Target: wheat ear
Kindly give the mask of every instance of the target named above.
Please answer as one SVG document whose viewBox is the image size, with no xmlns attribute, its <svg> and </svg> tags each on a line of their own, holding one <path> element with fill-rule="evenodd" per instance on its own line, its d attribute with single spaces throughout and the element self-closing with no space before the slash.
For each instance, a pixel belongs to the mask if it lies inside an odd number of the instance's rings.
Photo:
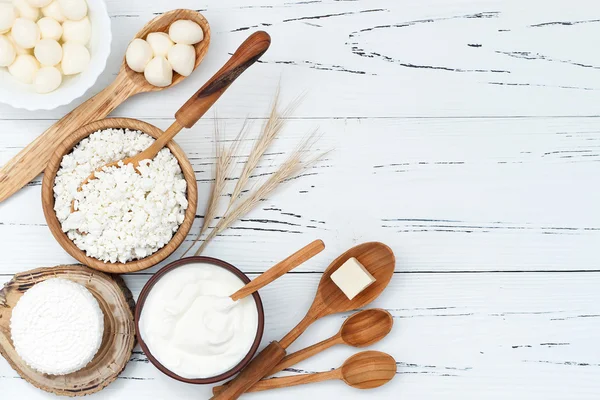
<svg viewBox="0 0 600 400">
<path fill-rule="evenodd" d="M 210 196 L 204 216 L 202 226 L 197 236 L 189 248 L 183 253 L 182 258 L 194 247 L 208 228 L 216 215 L 220 196 L 224 191 L 228 177 L 233 165 L 233 160 L 241 143 L 247 134 L 247 121 L 245 121 L 238 134 L 231 145 L 227 148 L 219 143 L 221 139 L 221 134 L 218 120 L 215 115 L 214 137 L 215 145 L 216 162 L 213 183 L 211 187 Z"/>
<path fill-rule="evenodd" d="M 295 176 L 307 166 L 313 164 L 328 153 L 324 153 L 311 159 L 307 164 L 302 162 L 302 158 L 305 152 L 307 152 L 314 143 L 317 137 L 316 131 L 303 141 L 298 147 L 279 168 L 276 172 L 269 177 L 261 186 L 246 197 L 236 206 L 234 207 L 224 215 L 206 238 L 198 250 L 195 255 L 201 254 L 211 240 L 238 220 L 250 211 L 255 208 L 257 204 L 268 196 L 283 182 Z"/>
<path fill-rule="evenodd" d="M 286 124 L 286 118 L 295 110 L 302 100 L 302 95 L 287 106 L 281 113 L 278 110 L 280 89 L 278 86 L 273 100 L 269 117 L 263 126 L 261 134 L 255 143 L 250 153 L 233 191 L 229 202 L 228 211 L 239 197 L 246 186 L 259 162 L 276 137 Z"/>
</svg>

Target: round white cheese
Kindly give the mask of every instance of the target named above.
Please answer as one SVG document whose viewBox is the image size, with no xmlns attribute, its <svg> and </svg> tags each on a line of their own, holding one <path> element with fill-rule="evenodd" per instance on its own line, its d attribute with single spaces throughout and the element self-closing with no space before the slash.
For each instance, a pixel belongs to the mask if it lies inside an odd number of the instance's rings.
<svg viewBox="0 0 600 400">
<path fill-rule="evenodd" d="M 59 4 L 57 0 L 56 0 L 52 2 L 47 6 L 43 8 L 42 9 L 42 13 L 45 17 L 49 17 L 59 22 L 60 23 L 64 22 L 66 19 L 62 12 L 62 11 Z"/>
<path fill-rule="evenodd" d="M 82 19 L 87 15 L 88 9 L 86 0 L 57 0 L 60 6 L 61 11 L 66 18 L 73 21 L 77 21 Z"/>
<path fill-rule="evenodd" d="M 147 35 L 146 40 L 148 42 L 152 49 L 155 57 L 166 57 L 169 50 L 174 44 L 167 34 L 162 32 L 154 32 Z"/>
<path fill-rule="evenodd" d="M 0 33 L 4 33 L 10 30 L 17 16 L 16 14 L 16 10 L 12 4 L 4 3 L 0 3 Z"/>
<path fill-rule="evenodd" d="M 83 72 L 87 67 L 90 62 L 90 54 L 87 48 L 83 45 L 78 43 L 67 42 L 63 44 L 63 56 L 61 66 L 62 70 L 65 75 L 74 75 Z"/>
<path fill-rule="evenodd" d="M 36 73 L 40 67 L 39 63 L 35 57 L 31 55 L 26 54 L 22 55 L 18 55 L 15 60 L 8 68 L 9 73 L 18 80 L 23 83 L 30 84 L 33 82 Z"/>
<path fill-rule="evenodd" d="M 14 39 L 11 32 L 7 36 L 8 38 L 11 42 L 16 51 L 16 54 L 19 55 L 27 54 L 31 54 L 33 53 L 33 49 L 25 49 L 18 45 Z"/>
<path fill-rule="evenodd" d="M 61 45 L 55 40 L 51 39 L 43 39 L 38 42 L 34 49 L 34 54 L 37 59 L 41 65 L 46 66 L 52 66 L 56 65 L 61 62 L 63 54 Z"/>
<path fill-rule="evenodd" d="M 163 57 L 155 57 L 147 64 L 144 73 L 146 80 L 151 84 L 158 87 L 164 87 L 168 86 L 172 83 L 173 71 L 171 66 L 167 60 Z"/>
<path fill-rule="evenodd" d="M 16 43 L 23 48 L 27 49 L 35 47 L 41 36 L 39 26 L 33 21 L 28 19 L 22 18 L 17 18 L 12 28 L 11 34 Z"/>
<path fill-rule="evenodd" d="M 62 82 L 62 75 L 60 71 L 55 67 L 42 67 L 36 74 L 34 80 L 34 85 L 37 93 L 43 94 L 52 92 L 58 88 Z"/>
<path fill-rule="evenodd" d="M 13 6 L 17 9 L 18 13 L 21 18 L 25 18 L 34 21 L 38 21 L 40 14 L 40 9 L 33 7 L 25 0 L 13 0 Z"/>
<path fill-rule="evenodd" d="M 44 17 L 37 21 L 38 28 L 39 27 L 42 39 L 52 39 L 57 41 L 60 40 L 63 34 L 63 28 L 60 23 L 56 20 L 50 17 Z"/>
<path fill-rule="evenodd" d="M 44 7 L 48 5 L 53 1 L 51 0 L 27 0 L 28 3 L 33 7 L 39 8 Z"/>
<path fill-rule="evenodd" d="M 180 20 L 173 22 L 169 28 L 169 35 L 172 41 L 179 44 L 186 44 L 190 45 L 195 44 L 203 40 L 204 36 L 202 28 L 196 23 L 190 20 Z"/>
<path fill-rule="evenodd" d="M 86 366 L 94 357 L 101 345 L 104 328 L 104 317 L 96 298 L 83 286 L 70 280 L 59 278 L 52 278 L 36 284 L 24 293 L 13 310 L 10 323 L 12 341 L 18 354 L 24 362 L 37 371 L 52 375 L 65 375 L 79 370 Z"/>
<path fill-rule="evenodd" d="M 178 73 L 183 76 L 189 76 L 193 72 L 195 64 L 195 55 L 196 57 L 195 49 L 192 45 L 182 44 L 176 44 L 168 51 L 168 60 L 172 67 L 174 71 Z"/>
<path fill-rule="evenodd" d="M 0 35 L 0 67 L 4 67 L 8 66 L 13 63 L 16 57 L 16 50 L 11 41 L 7 36 Z"/>
<path fill-rule="evenodd" d="M 128 66 L 133 70 L 137 72 L 144 72 L 145 67 L 153 57 L 153 52 L 151 47 L 145 40 L 137 38 L 132 41 L 129 45 L 126 52 L 126 61 Z"/>
<path fill-rule="evenodd" d="M 91 25 L 90 21 L 88 17 L 84 17 L 84 18 L 78 21 L 72 21 L 68 20 L 64 22 L 62 26 L 63 30 L 63 34 L 62 38 L 64 42 L 72 42 L 81 44 L 86 45 L 90 41 L 91 35 Z"/>
</svg>

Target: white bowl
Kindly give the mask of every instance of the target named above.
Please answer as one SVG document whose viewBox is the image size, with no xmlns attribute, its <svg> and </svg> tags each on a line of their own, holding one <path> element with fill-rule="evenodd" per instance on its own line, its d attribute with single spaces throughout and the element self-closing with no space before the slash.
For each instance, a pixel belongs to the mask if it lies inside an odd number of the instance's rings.
<svg viewBox="0 0 600 400">
<path fill-rule="evenodd" d="M 71 76 L 64 76 L 61 86 L 53 92 L 46 94 L 40 94 L 36 93 L 33 85 L 21 83 L 11 76 L 6 68 L 0 68 L 0 102 L 16 107 L 32 111 L 39 110 L 50 110 L 69 103 L 85 94 L 88 89 L 92 87 L 105 68 L 108 57 L 110 53 L 112 36 L 111 31 L 111 23 L 104 0 L 87 0 L 88 6 L 88 14 L 92 27 L 91 39 L 88 46 L 91 56 L 90 64 L 86 70 L 80 74 Z"/>
</svg>

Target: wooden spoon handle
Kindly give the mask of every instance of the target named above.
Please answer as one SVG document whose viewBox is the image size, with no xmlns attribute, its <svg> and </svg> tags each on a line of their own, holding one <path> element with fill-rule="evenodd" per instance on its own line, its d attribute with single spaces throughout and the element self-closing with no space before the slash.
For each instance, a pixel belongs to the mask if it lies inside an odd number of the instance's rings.
<svg viewBox="0 0 600 400">
<path fill-rule="evenodd" d="M 274 341 L 267 346 L 240 374 L 226 385 L 223 390 L 216 394 L 210 399 L 226 400 L 237 399 L 248 389 L 266 375 L 271 368 L 282 360 L 286 353 L 285 349 L 281 346 L 278 342 Z"/>
<path fill-rule="evenodd" d="M 340 379 L 340 370 L 336 369 L 331 371 L 307 374 L 296 375 L 278 378 L 273 378 L 259 381 L 245 392 L 256 392 L 279 388 L 283 388 L 305 384 L 320 382 L 328 380 L 333 380 Z M 213 393 L 219 393 L 221 389 L 218 387 L 213 388 Z"/>
<path fill-rule="evenodd" d="M 324 250 L 325 246 L 322 240 L 315 240 L 277 264 L 247 284 L 230 297 L 235 301 L 241 299 L 251 294 L 267 285 Z"/>
<path fill-rule="evenodd" d="M 52 155 L 57 144 L 61 143 L 74 131 L 85 124 L 105 118 L 111 112 L 126 99 L 139 92 L 139 88 L 126 78 L 125 74 L 121 73 L 112 84 L 93 97 L 83 103 L 49 128 L 4 165 L 0 170 L 0 202 L 5 200 L 32 180 L 44 170 Z"/>
<path fill-rule="evenodd" d="M 258 31 L 249 36 L 240 46 L 226 64 L 191 98 L 178 110 L 175 116 L 178 123 L 184 127 L 191 128 L 206 112 L 232 83 L 237 78 L 250 66 L 256 62 L 266 51 L 270 47 L 271 37 L 265 31 Z"/>
<path fill-rule="evenodd" d="M 341 335 L 337 334 L 336 335 L 313 345 L 288 355 L 268 373 L 267 377 L 294 365 L 311 357 L 335 345 L 342 343 Z"/>
</svg>

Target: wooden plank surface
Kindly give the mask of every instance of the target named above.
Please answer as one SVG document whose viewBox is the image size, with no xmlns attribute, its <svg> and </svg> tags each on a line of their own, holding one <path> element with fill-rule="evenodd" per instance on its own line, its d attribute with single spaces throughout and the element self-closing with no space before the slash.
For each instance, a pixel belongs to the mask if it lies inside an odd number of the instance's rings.
<svg viewBox="0 0 600 400">
<path fill-rule="evenodd" d="M 111 17 L 114 41 L 108 67 L 86 98 L 101 90 L 114 79 L 130 37 L 154 15 L 175 8 L 200 9 L 212 25 L 212 43 L 204 63 L 185 84 L 159 94 L 140 95 L 117 109 L 114 115 L 139 118 L 166 129 L 180 105 L 214 73 L 252 30 L 266 29 L 274 43 L 259 65 L 252 67 L 222 98 L 216 106 L 227 138 L 233 137 L 247 116 L 252 119 L 254 134 L 260 129 L 276 87 L 281 81 L 284 104 L 305 92 L 305 99 L 260 167 L 255 182 L 269 175 L 302 137 L 318 126 L 323 135 L 318 148 L 335 150 L 324 160 L 286 185 L 208 247 L 206 254 L 227 260 L 254 276 L 317 237 L 325 240 L 327 250 L 262 292 L 268 323 L 263 346 L 287 332 L 305 312 L 321 272 L 336 255 L 359 242 L 377 239 L 391 245 L 398 258 L 397 272 L 388 291 L 373 305 L 389 309 L 397 323 L 391 335 L 373 348 L 394 354 L 399 363 L 398 377 L 389 385 L 372 392 L 358 392 L 337 382 L 251 395 L 247 398 L 322 398 L 513 399 L 599 399 L 600 345 L 600 268 L 597 247 L 600 242 L 599 181 L 600 152 L 600 53 L 596 42 L 600 32 L 600 4 L 593 0 L 558 1 L 480 0 L 169 0 L 106 0 Z M 52 238 L 42 216 L 39 177 L 0 207 L 0 284 L 17 271 L 74 262 Z M 210 388 L 180 384 L 161 375 L 138 349 L 121 378 L 92 399 L 207 399 Z M 0 105 L 0 164 L 5 162 L 80 101 L 59 109 L 33 113 Z M 177 138 L 195 168 L 200 194 L 196 223 L 185 243 L 190 243 L 199 227 L 212 175 L 212 120 L 208 118 Z M 1 396 L 34 399 L 52 398 L 20 380 L 4 360 L 0 360 Z M 327 370 L 338 366 L 353 350 L 339 347 L 298 366 L 298 373 Z M 335 333 L 347 314 L 320 321 L 296 344 L 298 349 Z M 135 296 L 156 268 L 125 277 Z M 184 246 L 167 261 L 180 257 Z M 244 156 L 253 142 L 244 145 Z"/>
<path fill-rule="evenodd" d="M 372 348 L 391 353 L 398 360 L 398 374 L 390 385 L 373 392 L 357 392 L 335 382 L 252 395 L 256 398 L 306 398 L 334 393 L 350 398 L 426 398 L 430 399 L 469 398 L 502 399 L 508 397 L 558 399 L 595 399 L 598 392 L 597 376 L 600 372 L 597 349 L 597 330 L 600 311 L 599 273 L 504 273 L 412 274 L 396 273 L 389 288 L 373 305 L 388 309 L 394 317 L 395 326 L 391 334 Z M 319 274 L 291 274 L 261 291 L 268 319 L 263 345 L 280 337 L 299 320 L 310 304 L 309 297 L 316 290 Z M 141 398 L 207 398 L 209 389 L 175 382 L 164 376 L 150 364 L 138 348 L 125 372 L 117 382 L 93 397 L 100 399 L 122 398 L 127 394 Z M 298 365 L 299 372 L 327 370 L 339 364 L 355 350 L 340 346 Z M 329 317 L 315 324 L 293 346 L 298 349 L 322 339 L 336 332 L 346 315 Z M 0 363 L 3 389 L 8 385 L 9 394 L 41 397 L 38 392 L 19 381 L 5 363 Z M 140 274 L 126 276 L 127 283 L 136 296 L 148 277 Z"/>
</svg>

